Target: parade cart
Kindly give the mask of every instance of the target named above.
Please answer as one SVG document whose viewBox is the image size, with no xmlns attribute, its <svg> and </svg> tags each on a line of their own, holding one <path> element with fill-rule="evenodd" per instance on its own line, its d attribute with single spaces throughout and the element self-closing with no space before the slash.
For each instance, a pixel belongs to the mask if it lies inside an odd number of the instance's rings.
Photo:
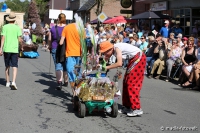
<svg viewBox="0 0 200 133">
<path fill-rule="evenodd" d="M 20 57 L 35 58 L 37 58 L 39 55 L 38 51 L 37 53 L 38 47 L 39 46 L 35 44 L 31 44 L 29 45 L 24 42 L 21 42 L 20 44 L 19 51 L 20 49 L 19 56 Z"/>
<path fill-rule="evenodd" d="M 118 91 L 114 83 L 110 81 L 110 80 L 106 75 L 105 73 L 101 73 L 100 76 L 96 76 L 99 75 L 96 73 L 94 74 L 90 74 L 85 77 L 85 78 L 78 80 L 77 81 L 75 85 L 76 86 L 75 91 L 76 91 L 76 95 L 74 98 L 73 107 L 75 111 L 78 111 L 78 114 L 80 118 L 84 118 L 86 116 L 86 112 L 88 112 L 90 114 L 95 111 L 101 112 L 103 111 L 110 115 L 112 117 L 117 117 L 118 113 L 118 105 L 115 100 L 114 98 L 117 91 Z"/>
</svg>

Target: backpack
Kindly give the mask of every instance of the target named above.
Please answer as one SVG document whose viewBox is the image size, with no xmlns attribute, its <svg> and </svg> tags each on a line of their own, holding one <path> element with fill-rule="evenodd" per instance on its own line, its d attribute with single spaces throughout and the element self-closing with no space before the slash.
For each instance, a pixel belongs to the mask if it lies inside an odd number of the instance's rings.
<svg viewBox="0 0 200 133">
<path fill-rule="evenodd" d="M 58 45 L 56 51 L 56 63 L 61 63 L 65 62 L 65 58 L 66 58 L 65 53 L 66 49 L 65 51 L 66 45 L 66 41 L 65 39 L 62 45 L 59 44 L 61 37 L 60 35 L 59 37 L 58 28 L 57 30 L 57 25 L 55 26 L 57 41 Z"/>
</svg>

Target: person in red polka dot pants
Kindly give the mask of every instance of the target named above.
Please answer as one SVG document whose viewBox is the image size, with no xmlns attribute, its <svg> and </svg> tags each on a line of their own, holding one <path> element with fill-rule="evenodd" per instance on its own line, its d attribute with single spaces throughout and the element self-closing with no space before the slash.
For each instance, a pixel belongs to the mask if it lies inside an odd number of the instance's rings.
<svg viewBox="0 0 200 133">
<path fill-rule="evenodd" d="M 114 45 L 107 41 L 106 41 L 100 44 L 100 52 L 104 55 L 106 60 L 108 60 L 112 55 L 116 56 L 117 60 L 118 61 L 114 64 L 107 66 L 105 66 L 104 70 L 116 68 L 122 66 L 122 60 L 127 58 L 127 55 L 129 58 L 128 65 L 124 76 L 123 85 L 122 104 L 124 106 L 117 112 L 127 114 L 127 116 L 139 116 L 143 114 L 140 103 L 140 90 L 141 90 L 144 77 L 145 66 L 146 62 L 146 57 L 142 51 L 137 47 L 129 44 L 127 43 L 118 43 Z"/>
</svg>

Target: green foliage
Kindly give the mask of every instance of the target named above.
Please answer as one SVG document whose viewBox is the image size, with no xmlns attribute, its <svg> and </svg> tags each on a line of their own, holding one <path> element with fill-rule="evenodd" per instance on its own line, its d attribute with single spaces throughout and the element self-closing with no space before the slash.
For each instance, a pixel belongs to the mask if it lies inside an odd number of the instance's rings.
<svg viewBox="0 0 200 133">
<path fill-rule="evenodd" d="M 48 5 L 47 7 L 48 3 L 48 0 L 35 0 L 35 1 L 37 5 L 38 11 L 41 21 L 43 21 L 45 15 L 48 10 Z"/>
<path fill-rule="evenodd" d="M 38 44 L 42 43 L 43 41 L 43 37 L 42 36 L 38 36 L 36 42 Z"/>
<path fill-rule="evenodd" d="M 19 0 L 5 0 L 5 4 L 6 2 L 8 9 L 9 7 L 12 11 L 19 12 L 24 12 L 25 14 L 25 20 L 27 17 L 27 13 L 28 7 L 30 2 L 28 0 L 24 0 L 23 2 Z M 1 8 L 4 2 L 1 2 L 0 5 Z"/>
</svg>

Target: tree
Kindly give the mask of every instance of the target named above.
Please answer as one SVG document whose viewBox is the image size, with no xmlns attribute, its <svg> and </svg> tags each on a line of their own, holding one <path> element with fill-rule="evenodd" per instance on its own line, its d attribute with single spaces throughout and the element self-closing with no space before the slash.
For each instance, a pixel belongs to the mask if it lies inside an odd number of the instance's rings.
<svg viewBox="0 0 200 133">
<path fill-rule="evenodd" d="M 25 17 L 24 17 L 26 21 L 27 16 L 27 12 L 28 8 L 30 2 L 27 0 L 23 1 L 23 2 L 19 0 L 6 0 L 5 2 L 1 2 L 0 5 L 1 8 L 3 4 L 6 3 L 7 7 L 11 9 L 12 11 L 17 12 L 24 12 L 25 13 Z"/>
<path fill-rule="evenodd" d="M 43 34 L 41 24 L 40 16 L 38 15 L 38 11 L 35 0 L 31 0 L 31 2 L 29 6 L 28 13 L 28 22 L 32 25 L 34 22 L 36 24 L 36 28 L 33 30 L 32 31 L 33 34 L 38 35 L 42 35 Z"/>
<path fill-rule="evenodd" d="M 49 0 L 35 0 L 38 10 L 39 15 L 42 22 L 43 22 L 44 17 L 45 15 L 48 10 L 47 6 L 48 8 L 48 4 Z"/>
</svg>

